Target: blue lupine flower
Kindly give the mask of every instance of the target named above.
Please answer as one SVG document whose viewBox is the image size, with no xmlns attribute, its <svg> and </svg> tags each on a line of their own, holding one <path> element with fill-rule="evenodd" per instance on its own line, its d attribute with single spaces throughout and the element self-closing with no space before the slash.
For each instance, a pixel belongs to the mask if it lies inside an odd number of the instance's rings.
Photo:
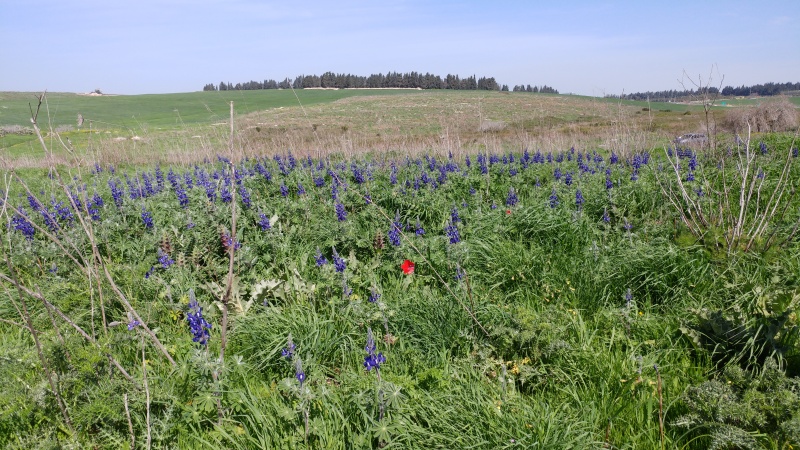
<svg viewBox="0 0 800 450">
<path fill-rule="evenodd" d="M 376 289 L 377 288 L 373 287 L 371 289 L 371 294 L 368 300 L 371 303 L 375 303 L 380 299 L 381 295 Z"/>
<path fill-rule="evenodd" d="M 421 174 L 421 178 L 420 178 L 422 183 L 427 185 L 430 181 L 430 179 L 426 171 Z"/>
<path fill-rule="evenodd" d="M 457 265 L 454 277 L 455 281 L 459 281 L 462 280 L 465 275 L 465 271 L 462 269 L 460 265 Z"/>
<path fill-rule="evenodd" d="M 296 347 L 292 340 L 292 336 L 293 335 L 289 334 L 287 340 L 287 345 L 286 347 L 282 349 L 281 353 L 282 357 L 289 359 L 293 358 Z"/>
<path fill-rule="evenodd" d="M 152 216 L 143 206 L 141 214 L 141 218 L 146 229 L 152 229 L 154 226 Z"/>
<path fill-rule="evenodd" d="M 365 348 L 367 355 L 364 360 L 363 366 L 370 372 L 373 368 L 378 372 L 381 364 L 385 363 L 386 359 L 382 353 L 375 354 L 376 347 L 373 335 L 371 328 L 368 328 L 367 340 Z"/>
<path fill-rule="evenodd" d="M 124 192 L 123 190 L 116 181 L 109 179 L 107 183 L 111 191 L 112 197 L 115 204 L 119 209 L 122 205 L 124 196 Z"/>
<path fill-rule="evenodd" d="M 155 270 L 155 266 L 151 266 L 151 267 L 145 274 L 145 279 L 149 279 L 152 274 L 153 274 Z"/>
<path fill-rule="evenodd" d="M 140 325 L 142 323 L 135 319 L 133 319 L 128 322 L 127 327 L 128 331 L 131 331 L 136 327 Z"/>
<path fill-rule="evenodd" d="M 451 222 L 453 223 L 457 223 L 461 221 L 458 211 L 456 207 L 453 207 L 451 211 Z"/>
<path fill-rule="evenodd" d="M 146 197 L 154 196 L 156 192 L 152 184 L 152 180 L 147 172 L 141 173 L 141 178 L 144 185 L 144 192 Z"/>
<path fill-rule="evenodd" d="M 518 198 L 516 193 L 513 187 L 512 186 L 509 190 L 506 201 L 506 205 L 509 206 L 515 206 L 518 202 Z"/>
<path fill-rule="evenodd" d="M 333 248 L 333 261 L 336 272 L 343 273 L 346 269 L 346 263 L 345 259 L 341 258 L 334 247 Z"/>
<path fill-rule="evenodd" d="M 189 199 L 187 194 L 185 190 L 178 184 L 176 184 L 175 191 L 175 193 L 179 201 L 179 205 L 184 209 L 188 207 L 189 203 Z"/>
<path fill-rule="evenodd" d="M 638 179 L 638 172 L 637 170 L 633 170 L 630 179 L 632 181 L 637 181 Z"/>
<path fill-rule="evenodd" d="M 565 185 L 570 186 L 571 186 L 572 182 L 572 172 L 567 172 L 564 177 L 564 181 Z"/>
<path fill-rule="evenodd" d="M 241 243 L 233 238 L 227 233 L 222 233 L 221 238 L 222 244 L 226 252 L 233 250 L 237 250 L 241 248 Z"/>
<path fill-rule="evenodd" d="M 613 188 L 613 183 L 609 175 L 606 176 L 605 185 L 606 189 L 609 190 Z"/>
<path fill-rule="evenodd" d="M 761 143 L 760 141 L 759 147 L 762 155 L 766 155 L 768 153 L 767 149 L 767 145 L 762 141 Z"/>
<path fill-rule="evenodd" d="M 227 184 L 223 183 L 220 188 L 220 198 L 224 203 L 228 203 L 232 201 L 232 194 Z"/>
<path fill-rule="evenodd" d="M 792 156 L 795 158 L 799 157 L 798 156 L 798 147 L 793 147 L 792 150 Z"/>
<path fill-rule="evenodd" d="M 584 198 L 580 189 L 578 189 L 577 191 L 576 189 L 575 200 L 576 206 L 579 210 L 581 209 L 583 204 L 584 204 Z"/>
<path fill-rule="evenodd" d="M 459 231 L 456 225 L 451 221 L 445 228 L 446 235 L 449 239 L 449 244 L 456 244 L 460 242 L 460 236 Z"/>
<path fill-rule="evenodd" d="M 280 186 L 280 193 L 282 197 L 287 197 L 289 192 L 288 189 L 288 187 L 282 182 Z"/>
<path fill-rule="evenodd" d="M 212 327 L 203 317 L 202 312 L 202 308 L 195 298 L 193 290 L 190 290 L 190 296 L 189 309 L 186 315 L 188 324 L 193 337 L 193 341 L 201 344 L 205 346 L 208 342 L 210 336 L 209 331 Z"/>
<path fill-rule="evenodd" d="M 161 249 L 158 249 L 158 260 L 162 267 L 162 268 L 166 269 L 172 265 L 174 264 L 174 260 L 172 260 L 168 254 Z"/>
<path fill-rule="evenodd" d="M 556 181 L 560 181 L 562 174 L 561 169 L 557 167 L 557 168 L 554 169 L 554 175 L 553 173 L 554 178 Z"/>
<path fill-rule="evenodd" d="M 608 223 L 610 223 L 610 216 L 609 216 L 607 208 L 605 208 L 604 211 L 604 213 L 602 217 L 603 222 Z"/>
<path fill-rule="evenodd" d="M 632 292 L 630 288 L 628 288 L 626 292 L 624 297 L 626 304 L 626 308 L 630 308 L 632 301 L 633 295 L 632 297 Z"/>
<path fill-rule="evenodd" d="M 365 182 L 364 171 L 360 168 L 354 162 L 352 163 L 351 164 L 351 169 L 354 181 L 358 184 L 361 184 Z"/>
<path fill-rule="evenodd" d="M 317 248 L 317 251 L 315 256 L 315 260 L 317 267 L 320 267 L 329 263 L 329 262 L 326 257 L 322 254 L 319 248 Z"/>
<path fill-rule="evenodd" d="M 297 190 L 298 195 L 305 195 L 306 193 L 306 192 L 302 184 L 300 183 L 298 183 L 297 188 L 298 192 Z"/>
<path fill-rule="evenodd" d="M 491 206 L 490 204 L 490 209 L 494 210 L 497 209 L 497 206 L 495 201 L 493 199 Z"/>
<path fill-rule="evenodd" d="M 548 200 L 549 200 L 549 204 L 551 208 L 555 208 L 559 203 L 559 201 L 555 188 L 553 188 L 551 195 Z"/>
<path fill-rule="evenodd" d="M 239 187 L 239 192 L 238 192 L 242 203 L 246 210 L 250 208 L 252 203 L 251 201 L 251 197 L 249 192 L 243 185 Z"/>
<path fill-rule="evenodd" d="M 170 168 L 167 175 L 167 179 L 174 190 L 177 188 L 178 184 L 179 183 L 177 174 L 174 172 L 172 168 Z"/>
<path fill-rule="evenodd" d="M 757 178 L 762 180 L 765 178 L 765 174 L 762 168 L 759 167 L 757 174 Z"/>
<path fill-rule="evenodd" d="M 687 174 L 686 180 L 687 182 L 691 182 L 695 180 L 695 178 L 694 173 L 690 170 Z"/>
<path fill-rule="evenodd" d="M 627 221 L 627 218 L 625 221 L 624 227 L 627 231 L 631 231 L 633 226 L 632 225 L 632 224 Z"/>
<path fill-rule="evenodd" d="M 102 207 L 103 203 L 102 198 L 95 194 L 91 201 L 87 201 L 87 209 L 91 219 L 94 221 L 98 221 L 101 219 L 100 214 L 99 208 Z M 99 200 L 99 205 L 97 203 Z"/>
<path fill-rule="evenodd" d="M 258 223 L 262 230 L 263 231 L 269 230 L 271 227 L 270 219 L 263 213 L 259 213 L 259 221 Z"/>
<path fill-rule="evenodd" d="M 697 168 L 697 161 L 696 152 L 692 152 L 691 156 L 690 157 L 688 167 L 690 172 L 691 171 L 695 171 Z"/>
<path fill-rule="evenodd" d="M 331 185 L 331 197 L 334 201 L 338 200 L 338 182 L 337 184 L 335 177 Z"/>
<path fill-rule="evenodd" d="M 306 379 L 306 375 L 302 367 L 302 362 L 300 358 L 298 357 L 295 362 L 295 377 L 298 381 L 301 387 Z"/>
<path fill-rule="evenodd" d="M 610 158 L 610 163 L 613 164 L 617 164 L 619 160 L 619 157 L 612 151 Z M 671 149 L 670 150 L 671 152 Z"/>
<path fill-rule="evenodd" d="M 337 220 L 341 222 L 346 220 L 347 216 L 347 213 L 343 204 L 336 202 L 335 207 L 336 214 L 337 218 Z"/>
<path fill-rule="evenodd" d="M 388 233 L 388 238 L 390 243 L 395 246 L 401 246 L 401 229 L 403 226 L 400 220 L 399 212 L 396 212 L 395 218 Z"/>
<path fill-rule="evenodd" d="M 164 187 L 164 176 L 159 164 L 156 168 L 155 171 L 155 176 L 157 184 L 158 190 L 158 192 L 162 191 Z"/>
<path fill-rule="evenodd" d="M 28 241 L 32 241 L 35 234 L 35 229 L 32 223 L 30 222 L 25 214 L 24 210 L 21 210 L 23 214 L 14 214 L 11 220 L 11 227 L 18 231 L 22 233 Z"/>
<path fill-rule="evenodd" d="M 346 298 L 351 297 L 349 296 L 353 293 L 352 289 L 348 286 L 346 278 L 343 278 L 342 283 L 342 287 L 343 297 Z"/>
<path fill-rule="evenodd" d="M 27 198 L 30 206 L 33 211 L 39 211 L 42 207 L 41 203 L 40 203 L 36 197 L 31 194 L 28 194 Z"/>
<path fill-rule="evenodd" d="M 419 218 L 417 218 L 415 230 L 415 234 L 418 236 L 423 236 L 425 233 L 425 231 L 421 224 Z"/>
<path fill-rule="evenodd" d="M 476 195 L 477 192 L 474 187 L 470 186 L 469 191 L 470 195 Z"/>
</svg>

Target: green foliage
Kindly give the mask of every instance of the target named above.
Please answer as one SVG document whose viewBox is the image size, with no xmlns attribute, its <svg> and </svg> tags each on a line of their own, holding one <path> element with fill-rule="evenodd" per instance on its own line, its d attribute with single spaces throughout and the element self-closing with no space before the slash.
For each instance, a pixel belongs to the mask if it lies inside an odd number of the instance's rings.
<svg viewBox="0 0 800 450">
<path fill-rule="evenodd" d="M 797 422 L 800 415 L 800 382 L 795 378 L 787 378 L 774 359 L 767 359 L 759 371 L 746 371 L 737 366 L 727 366 L 719 378 L 687 388 L 680 400 L 687 409 L 687 413 L 675 419 L 674 425 L 691 430 L 686 438 L 709 441 L 709 448 L 722 449 L 734 448 L 749 449 L 774 448 L 791 448 L 800 444 Z"/>
<path fill-rule="evenodd" d="M 88 195 L 95 187 L 105 202 L 98 221 L 82 216 L 92 227 L 98 253 L 114 285 L 104 275 L 87 277 L 40 229 L 30 241 L 15 227 L 6 228 L 3 252 L 23 286 L 45 297 L 73 323 L 5 280 L 0 311 L 0 374 L 8 385 L 0 395 L 0 446 L 40 448 L 63 446 L 103 447 L 142 446 L 149 434 L 152 446 L 239 448 L 593 448 L 659 448 L 658 414 L 666 415 L 665 446 L 732 448 L 795 442 L 800 423 L 797 382 L 798 247 L 786 227 L 775 229 L 787 244 L 769 254 L 718 253 L 709 239 L 687 239 L 677 214 L 656 185 L 659 159 L 654 156 L 633 181 L 628 163 L 609 164 L 607 153 L 580 168 L 572 151 L 562 162 L 521 164 L 522 155 L 497 155 L 482 174 L 473 155 L 471 169 L 457 159 L 370 158 L 289 163 L 261 158 L 234 163 L 252 203 L 237 198 L 233 282 L 228 286 L 233 204 L 220 199 L 232 166 L 223 160 L 189 169 L 173 167 L 182 184 L 187 173 L 194 183 L 184 209 L 167 181 L 161 190 L 133 199 L 123 176 L 105 171 L 84 176 Z M 90 240 L 74 220 L 53 233 L 78 260 L 94 262 Z M 192 290 L 211 329 L 207 346 L 195 341 L 187 320 Z M 374 331 L 376 348 L 386 359 L 379 372 L 364 369 L 367 329 Z M 30 173 L 31 183 L 60 202 L 68 198 L 44 173 Z M 13 191 L 6 206 L 24 207 L 43 230 L 48 224 L 26 204 L 26 192 Z M 122 300 L 123 295 L 176 363 L 172 365 Z M 126 194 L 118 208 L 106 187 L 109 178 L 122 184 Z M 348 219 L 338 221 L 330 188 L 335 182 Z M 42 350 L 40 357 L 20 305 L 24 298 Z M 228 306 L 225 357 L 220 361 L 223 309 Z M 403 232 L 398 246 L 390 241 L 395 212 Z M 572 174 L 572 185 L 553 179 L 554 166 Z M 452 243 L 444 228 L 453 222 L 461 241 Z M 413 275 L 400 270 L 405 258 L 416 263 Z M 346 267 L 339 271 L 332 265 L 334 248 Z M 152 214 L 153 229 L 144 226 L 142 209 Z M 520 202 L 504 205 L 512 186 Z M 63 419 L 58 399 L 63 398 L 71 424 Z M 552 209 L 548 199 L 554 189 L 561 203 Z M 209 200 L 200 170 L 217 198 Z M 140 168 L 127 178 L 144 183 Z M 284 358 L 288 335 L 296 347 Z M 612 189 L 605 185 L 605 168 L 611 171 Z M 317 250 L 330 263 L 317 265 Z M 574 203 L 578 187 L 586 202 Z M 417 219 L 426 233 L 415 234 Z M 394 166 L 398 184 L 389 181 Z"/>
</svg>

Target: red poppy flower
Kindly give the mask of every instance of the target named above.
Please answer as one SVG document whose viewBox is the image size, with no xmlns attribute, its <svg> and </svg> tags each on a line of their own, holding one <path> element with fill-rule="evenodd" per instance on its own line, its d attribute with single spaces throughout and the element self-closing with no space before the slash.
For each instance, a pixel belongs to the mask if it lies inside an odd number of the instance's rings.
<svg viewBox="0 0 800 450">
<path fill-rule="evenodd" d="M 510 215 L 511 214 L 511 210 L 509 209 L 507 209 L 506 212 L 507 215 Z"/>
<path fill-rule="evenodd" d="M 407 259 L 402 263 L 401 268 L 404 274 L 413 274 L 415 268 L 415 264 L 411 261 Z"/>
</svg>

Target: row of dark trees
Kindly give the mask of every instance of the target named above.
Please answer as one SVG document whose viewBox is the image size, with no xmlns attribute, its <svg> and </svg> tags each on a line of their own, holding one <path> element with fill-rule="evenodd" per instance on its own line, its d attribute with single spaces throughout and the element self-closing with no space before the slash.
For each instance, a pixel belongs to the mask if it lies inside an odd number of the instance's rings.
<svg viewBox="0 0 800 450">
<path fill-rule="evenodd" d="M 793 91 L 800 91 L 800 82 L 794 83 L 789 82 L 783 83 L 778 83 L 770 82 L 763 84 L 759 84 L 751 86 L 743 86 L 737 87 L 727 86 L 722 89 L 721 93 L 725 96 L 747 96 L 751 95 L 768 96 L 780 95 L 780 94 Z"/>
<path fill-rule="evenodd" d="M 559 92 L 555 89 L 546 85 L 540 86 L 542 87 L 536 86 L 532 87 L 529 83 L 527 86 L 519 85 L 515 85 L 513 88 L 513 92 L 524 92 L 541 93 L 558 94 Z"/>
<path fill-rule="evenodd" d="M 360 88 L 406 88 L 429 89 L 477 90 L 501 90 L 501 86 L 496 81 L 494 77 L 484 77 L 478 78 L 474 75 L 464 78 L 450 74 L 443 78 L 435 74 L 412 72 L 406 73 L 390 72 L 385 75 L 380 73 L 367 76 L 360 76 L 349 74 L 338 74 L 331 72 L 327 72 L 321 75 L 305 75 L 297 76 L 293 81 L 287 78 L 279 82 L 271 79 L 232 84 L 228 82 L 221 82 L 217 85 L 213 84 L 206 84 L 202 90 L 207 91 L 244 90 L 276 89 L 331 88 L 345 89 Z M 559 93 L 554 89 L 547 86 L 532 88 L 528 84 L 526 92 L 538 92 Z M 508 87 L 504 85 L 502 90 L 508 91 Z"/>
<path fill-rule="evenodd" d="M 617 95 L 606 95 L 606 97 L 633 100 L 668 101 L 677 101 L 719 94 L 723 96 L 748 96 L 752 95 L 765 96 L 772 96 L 794 91 L 800 91 L 800 83 L 778 83 L 770 82 L 749 86 L 742 86 L 738 87 L 726 86 L 721 91 L 715 87 L 710 87 L 693 90 L 671 90 L 639 92 L 629 94 Z"/>
</svg>

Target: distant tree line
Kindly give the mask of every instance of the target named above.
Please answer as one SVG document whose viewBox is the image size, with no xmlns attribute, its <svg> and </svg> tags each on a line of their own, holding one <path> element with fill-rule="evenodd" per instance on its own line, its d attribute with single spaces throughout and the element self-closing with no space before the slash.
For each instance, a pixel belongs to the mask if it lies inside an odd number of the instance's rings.
<svg viewBox="0 0 800 450">
<path fill-rule="evenodd" d="M 559 94 L 558 90 L 555 89 L 546 85 L 540 86 L 542 87 L 536 86 L 532 86 L 529 84 L 525 86 L 521 85 L 515 85 L 513 88 L 513 92 L 523 92 L 540 93 Z"/>
<path fill-rule="evenodd" d="M 718 94 L 725 96 L 749 96 L 753 95 L 764 96 L 772 96 L 795 91 L 800 91 L 800 83 L 778 83 L 770 82 L 768 83 L 737 87 L 727 86 L 720 91 L 717 87 L 710 87 L 693 90 L 671 90 L 639 92 L 629 94 L 617 95 L 605 95 L 609 98 L 618 98 L 630 100 L 671 101 L 676 101 L 693 98 L 702 97 L 707 94 L 713 95 Z"/>
<path fill-rule="evenodd" d="M 364 88 L 407 88 L 430 89 L 474 90 L 502 90 L 500 86 L 493 77 L 484 77 L 478 78 L 474 75 L 464 78 L 450 74 L 444 77 L 428 73 L 423 74 L 416 72 L 403 73 L 395 72 L 373 74 L 369 76 L 360 76 L 349 74 L 338 74 L 331 72 L 327 72 L 321 75 L 301 75 L 292 80 L 288 78 L 281 81 L 269 79 L 262 81 L 252 81 L 233 84 L 229 82 L 211 83 L 204 85 L 203 91 L 250 90 L 272 89 L 335 88 L 341 89 Z M 535 92 L 559 93 L 554 89 L 547 86 L 533 88 L 529 85 L 521 91 Z M 502 89 L 507 91 L 508 87 L 503 84 Z"/>
</svg>

